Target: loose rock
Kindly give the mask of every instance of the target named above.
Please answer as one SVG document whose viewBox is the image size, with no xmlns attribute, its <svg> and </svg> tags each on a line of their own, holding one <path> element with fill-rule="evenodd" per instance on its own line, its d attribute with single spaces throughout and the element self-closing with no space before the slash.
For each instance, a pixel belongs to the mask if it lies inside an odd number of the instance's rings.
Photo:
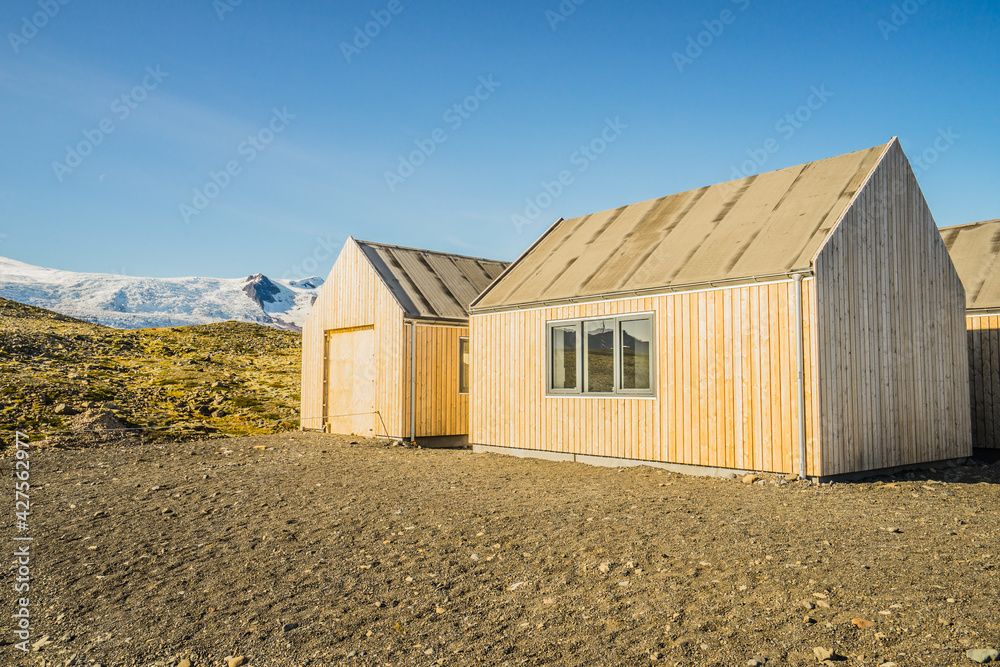
<svg viewBox="0 0 1000 667">
<path fill-rule="evenodd" d="M 1000 657 L 1000 652 L 991 648 L 984 648 L 982 649 L 971 649 L 966 652 L 967 657 L 974 662 L 979 663 L 985 663 L 998 660 Z"/>
<path fill-rule="evenodd" d="M 818 661 L 822 662 L 825 661 L 830 660 L 834 657 L 835 653 L 832 649 L 830 649 L 823 647 L 814 647 L 813 652 Z"/>
</svg>

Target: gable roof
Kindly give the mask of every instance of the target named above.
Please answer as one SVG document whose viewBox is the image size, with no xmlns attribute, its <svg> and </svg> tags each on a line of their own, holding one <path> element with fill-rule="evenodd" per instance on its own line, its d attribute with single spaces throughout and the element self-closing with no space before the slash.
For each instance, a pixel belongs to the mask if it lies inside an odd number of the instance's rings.
<svg viewBox="0 0 1000 667">
<path fill-rule="evenodd" d="M 941 228 L 941 233 L 966 292 L 967 309 L 1000 309 L 1000 220 L 987 221 Z"/>
<path fill-rule="evenodd" d="M 810 270 L 817 252 L 889 147 L 899 142 L 894 138 L 889 144 L 721 184 L 706 187 L 555 223 L 506 273 L 472 304 L 473 311 L 508 309 L 540 304 L 603 298 L 698 285 L 745 282 Z"/>
<path fill-rule="evenodd" d="M 352 239 L 366 256 L 409 318 L 437 320 L 468 320 L 468 306 L 490 283 L 502 273 L 509 263 L 500 261 L 356 240 Z"/>
</svg>

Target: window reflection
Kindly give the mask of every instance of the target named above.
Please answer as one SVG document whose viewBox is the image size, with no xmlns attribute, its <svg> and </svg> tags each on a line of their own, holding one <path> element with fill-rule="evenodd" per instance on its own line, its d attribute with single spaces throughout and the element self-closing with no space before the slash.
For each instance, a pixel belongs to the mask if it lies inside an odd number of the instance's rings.
<svg viewBox="0 0 1000 667">
<path fill-rule="evenodd" d="M 614 389 L 614 320 L 598 320 L 584 322 L 584 328 L 586 343 L 586 391 L 598 393 L 612 393 Z"/>
<path fill-rule="evenodd" d="M 559 390 L 577 389 L 577 329 L 575 325 L 552 327 L 551 357 L 552 361 L 552 388 Z"/>
<path fill-rule="evenodd" d="M 650 389 L 650 356 L 652 333 L 651 320 L 646 318 L 621 322 L 621 389 Z"/>
</svg>

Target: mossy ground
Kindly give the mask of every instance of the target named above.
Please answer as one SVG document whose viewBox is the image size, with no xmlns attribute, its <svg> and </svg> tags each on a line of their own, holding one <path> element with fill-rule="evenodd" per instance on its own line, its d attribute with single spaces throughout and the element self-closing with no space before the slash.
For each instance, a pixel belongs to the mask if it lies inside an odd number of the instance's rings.
<svg viewBox="0 0 1000 667">
<path fill-rule="evenodd" d="M 216 433 L 230 435 L 274 433 L 297 428 L 301 355 L 301 335 L 253 324 L 233 322 L 175 328 L 116 330 L 0 298 L 0 434 L 10 434 L 16 429 L 35 437 L 56 435 L 71 430 L 70 416 L 55 413 L 61 403 L 78 412 L 88 409 L 109 409 L 130 427 L 172 434 Z"/>
</svg>

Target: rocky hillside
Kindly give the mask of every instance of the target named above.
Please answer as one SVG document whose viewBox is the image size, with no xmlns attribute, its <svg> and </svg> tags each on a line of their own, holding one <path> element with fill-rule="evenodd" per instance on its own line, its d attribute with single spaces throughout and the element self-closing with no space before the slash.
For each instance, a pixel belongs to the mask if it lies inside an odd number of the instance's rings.
<svg viewBox="0 0 1000 667">
<path fill-rule="evenodd" d="M 59 435 L 77 438 L 109 429 L 130 428 L 148 429 L 172 434 L 262 434 L 297 428 L 300 373 L 300 334 L 255 324 L 232 322 L 175 328 L 123 330 L 109 328 L 0 298 L 0 434 L 7 436 L 16 429 L 33 435 Z"/>
</svg>

